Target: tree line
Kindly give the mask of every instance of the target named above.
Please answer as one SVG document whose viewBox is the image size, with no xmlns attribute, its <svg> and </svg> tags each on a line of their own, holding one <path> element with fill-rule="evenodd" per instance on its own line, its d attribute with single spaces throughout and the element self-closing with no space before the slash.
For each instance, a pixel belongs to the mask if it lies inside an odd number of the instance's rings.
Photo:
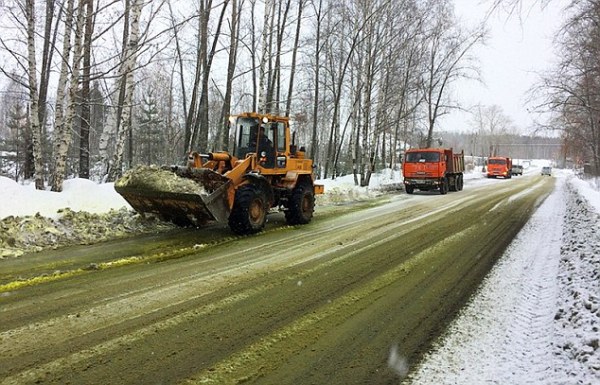
<svg viewBox="0 0 600 385">
<path fill-rule="evenodd" d="M 473 47 L 485 41 L 484 26 L 468 30 L 459 24 L 450 0 L 347 0 L 194 0 L 5 0 L 0 3 L 0 141 L 0 146 L 15 155 L 14 172 L 22 178 L 34 179 L 39 189 L 47 184 L 55 191 L 61 191 L 64 178 L 74 176 L 114 181 L 127 169 L 139 163 L 169 164 L 180 161 L 189 150 L 208 151 L 229 150 L 232 139 L 227 121 L 229 114 L 252 111 L 290 116 L 297 138 L 318 166 L 316 171 L 322 179 L 353 172 L 357 184 L 368 185 L 371 174 L 381 167 L 397 167 L 405 145 L 435 145 L 441 134 L 437 125 L 440 117 L 458 107 L 449 92 L 453 83 L 464 77 L 477 78 L 477 65 L 470 53 Z M 502 126 L 480 123 L 478 140 L 489 139 L 515 130 L 507 120 Z M 493 107 L 482 107 L 481 122 L 494 120 Z"/>
</svg>

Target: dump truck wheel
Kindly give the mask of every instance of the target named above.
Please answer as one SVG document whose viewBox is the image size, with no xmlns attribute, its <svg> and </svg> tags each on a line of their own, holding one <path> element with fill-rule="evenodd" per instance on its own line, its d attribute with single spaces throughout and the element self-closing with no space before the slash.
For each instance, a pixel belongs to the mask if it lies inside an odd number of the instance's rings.
<svg viewBox="0 0 600 385">
<path fill-rule="evenodd" d="M 448 185 L 448 179 L 446 178 L 444 178 L 441 183 L 439 188 L 441 196 L 442 195 L 444 195 L 448 193 L 449 186 Z"/>
<path fill-rule="evenodd" d="M 459 175 L 458 178 L 458 191 L 462 191 L 463 189 L 464 184 L 463 175 Z"/>
<path fill-rule="evenodd" d="M 292 192 L 289 201 L 288 207 L 285 213 L 286 222 L 290 225 L 305 224 L 309 223 L 312 218 L 314 210 L 314 192 L 311 185 L 298 185 Z"/>
<path fill-rule="evenodd" d="M 458 176 L 457 178 L 456 176 L 449 179 L 448 178 L 449 184 L 449 191 L 455 192 L 453 191 L 458 191 Z"/>
<path fill-rule="evenodd" d="M 410 185 L 406 185 L 405 188 L 406 193 L 409 194 L 413 194 L 414 192 L 414 186 Z"/>
<path fill-rule="evenodd" d="M 266 216 L 268 208 L 265 195 L 259 187 L 252 185 L 245 185 L 238 189 L 235 196 L 235 201 L 228 222 L 232 231 L 239 235 L 251 234 L 259 232 L 264 228 L 266 221 Z"/>
</svg>

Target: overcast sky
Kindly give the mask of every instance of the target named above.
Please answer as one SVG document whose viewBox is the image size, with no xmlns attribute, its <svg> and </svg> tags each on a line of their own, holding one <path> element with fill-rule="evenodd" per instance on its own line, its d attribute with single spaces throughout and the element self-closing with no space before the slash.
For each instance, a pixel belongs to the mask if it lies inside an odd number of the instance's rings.
<svg viewBox="0 0 600 385">
<path fill-rule="evenodd" d="M 538 79 L 537 73 L 552 66 L 555 61 L 552 44 L 552 40 L 561 24 L 563 7 L 565 0 L 554 0 L 544 9 L 534 0 L 522 0 L 525 5 L 521 23 L 516 17 L 508 18 L 505 12 L 497 12 L 488 19 L 487 26 L 490 32 L 486 46 L 479 47 L 472 53 L 479 58 L 484 85 L 471 81 L 462 81 L 454 87 L 454 91 L 464 106 L 480 104 L 485 105 L 499 105 L 513 121 L 520 132 L 529 133 L 537 117 L 527 113 L 527 92 Z M 456 15 L 468 25 L 474 25 L 483 20 L 490 7 L 491 0 L 454 0 Z M 471 131 L 471 118 L 467 113 L 453 112 L 440 122 L 440 129 L 454 131 Z"/>
</svg>

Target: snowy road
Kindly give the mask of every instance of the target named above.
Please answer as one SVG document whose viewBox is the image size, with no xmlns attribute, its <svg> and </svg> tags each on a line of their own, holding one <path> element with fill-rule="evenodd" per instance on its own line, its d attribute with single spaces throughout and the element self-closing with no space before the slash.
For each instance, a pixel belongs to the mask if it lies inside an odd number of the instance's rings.
<svg viewBox="0 0 600 385">
<path fill-rule="evenodd" d="M 404 384 L 600 384 L 600 351 L 599 347 L 600 247 L 599 216 L 591 203 L 585 200 L 565 177 L 557 178 L 557 187 L 536 212 L 483 283 L 479 291 L 450 327 L 444 337 L 440 338 L 417 370 L 410 375 Z"/>
<path fill-rule="evenodd" d="M 118 241 L 87 248 L 74 247 L 22 258 L 2 260 L 3 269 L 34 267 L 46 256 L 61 257 L 61 273 L 8 282 L 0 294 L 0 384 L 44 383 L 49 384 L 236 383 L 279 384 L 398 384 L 405 373 L 404 358 L 415 361 L 453 318 L 539 206 L 540 200 L 553 190 L 554 180 L 535 176 L 491 183 L 444 195 L 430 193 L 396 194 L 384 203 L 368 206 L 343 206 L 322 210 L 311 224 L 297 228 L 273 223 L 257 236 L 235 238 L 224 235 L 213 244 L 203 230 L 195 236 L 196 246 L 178 245 L 170 239 L 144 237 L 140 242 Z M 89 267 L 78 267 L 83 254 Z"/>
<path fill-rule="evenodd" d="M 464 192 L 442 196 L 435 194 L 397 195 L 387 204 L 320 208 L 315 222 L 301 229 L 287 229 L 276 215 L 262 235 L 234 240 L 222 234 L 223 229 L 207 227 L 198 235 L 178 232 L 64 249 L 1 261 L 5 281 L 26 271 L 49 279 L 58 267 L 64 274 L 58 280 L 0 292 L 0 383 L 68 383 L 169 383 L 230 373 L 255 383 L 400 384 L 408 369 L 412 371 L 403 384 L 599 384 L 600 256 L 600 195 L 597 190 L 585 191 L 585 181 L 560 173 L 553 193 L 547 196 L 554 182 L 529 169 L 528 175 L 510 180 L 469 179 Z M 416 360 L 434 337 L 447 324 L 444 318 L 476 288 L 489 267 L 479 263 L 485 259 L 496 264 L 471 300 L 418 368 Z M 530 214 L 532 206 L 538 209 L 521 230 L 506 222 Z M 465 272 L 485 268 L 465 293 Z M 542 204 L 535 195 L 542 190 L 547 198 Z M 116 262 L 133 262 L 122 266 Z"/>
</svg>

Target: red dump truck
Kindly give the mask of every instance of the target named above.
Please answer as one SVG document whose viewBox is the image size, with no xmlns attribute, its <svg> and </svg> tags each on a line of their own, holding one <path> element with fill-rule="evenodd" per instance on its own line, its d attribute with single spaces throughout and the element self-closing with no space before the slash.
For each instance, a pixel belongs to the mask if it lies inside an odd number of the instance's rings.
<svg viewBox="0 0 600 385">
<path fill-rule="evenodd" d="M 405 191 L 409 194 L 413 193 L 416 188 L 422 191 L 426 191 L 438 189 L 441 194 L 445 194 L 449 191 L 461 191 L 463 187 L 464 157 L 464 150 L 459 153 L 454 153 L 452 148 L 448 149 L 442 148 L 424 148 L 420 149 L 411 149 L 406 151 L 403 166 L 403 171 Z"/>
<path fill-rule="evenodd" d="M 488 178 L 496 178 L 500 176 L 509 179 L 512 177 L 512 159 L 508 157 L 501 157 L 497 156 L 488 158 L 487 175 Z"/>
</svg>

